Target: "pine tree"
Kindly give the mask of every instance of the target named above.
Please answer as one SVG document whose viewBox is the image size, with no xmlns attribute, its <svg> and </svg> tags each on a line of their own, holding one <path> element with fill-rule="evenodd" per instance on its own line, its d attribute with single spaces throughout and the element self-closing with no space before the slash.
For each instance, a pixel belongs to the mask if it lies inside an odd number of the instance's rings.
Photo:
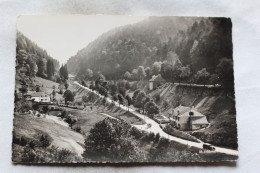
<svg viewBox="0 0 260 173">
<path fill-rule="evenodd" d="M 60 77 L 63 81 L 64 77 L 64 68 L 63 63 L 59 71 L 60 75 Z"/>
<path fill-rule="evenodd" d="M 65 64 L 64 67 L 64 79 L 67 80 L 68 79 L 68 75 L 67 64 Z"/>
</svg>

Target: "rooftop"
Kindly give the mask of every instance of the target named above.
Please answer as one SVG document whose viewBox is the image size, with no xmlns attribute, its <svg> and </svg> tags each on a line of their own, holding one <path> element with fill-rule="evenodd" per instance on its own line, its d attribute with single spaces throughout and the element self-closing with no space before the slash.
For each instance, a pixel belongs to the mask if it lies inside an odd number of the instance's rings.
<svg viewBox="0 0 260 173">
<path fill-rule="evenodd" d="M 206 116 L 202 116 L 204 117 L 191 117 L 191 124 L 193 125 L 208 124 L 210 123 L 208 122 Z"/>
<path fill-rule="evenodd" d="M 156 81 L 161 82 L 163 81 L 163 82 L 166 80 L 162 78 L 161 74 L 156 75 L 158 76 L 154 75 L 152 77 L 149 81 L 154 81 L 152 82 Z"/>
<path fill-rule="evenodd" d="M 191 116 L 193 117 L 204 117 L 206 116 L 197 111 L 193 109 L 192 108 L 191 112 L 195 113 Z M 190 116 L 189 114 L 190 112 L 190 110 L 189 110 L 184 113 L 179 115 L 181 116 Z"/>
<path fill-rule="evenodd" d="M 174 115 L 178 115 L 178 111 L 180 116 L 181 115 L 185 113 L 186 112 L 190 111 L 190 107 L 182 106 L 181 105 L 177 107 L 174 109 Z"/>
</svg>

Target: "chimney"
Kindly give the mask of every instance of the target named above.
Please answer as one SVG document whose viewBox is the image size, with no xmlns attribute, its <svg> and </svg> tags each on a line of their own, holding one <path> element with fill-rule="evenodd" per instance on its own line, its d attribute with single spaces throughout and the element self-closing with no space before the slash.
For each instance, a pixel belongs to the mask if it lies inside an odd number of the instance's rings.
<svg viewBox="0 0 260 173">
<path fill-rule="evenodd" d="M 190 109 L 189 115 L 190 117 L 194 115 L 194 112 L 191 110 L 195 107 L 193 105 Z"/>
</svg>

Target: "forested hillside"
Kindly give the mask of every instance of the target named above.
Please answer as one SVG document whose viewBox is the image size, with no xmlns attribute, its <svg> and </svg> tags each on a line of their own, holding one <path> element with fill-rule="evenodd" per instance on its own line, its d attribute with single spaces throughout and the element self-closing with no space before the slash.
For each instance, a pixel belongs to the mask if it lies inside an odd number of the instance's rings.
<svg viewBox="0 0 260 173">
<path fill-rule="evenodd" d="M 233 88 L 233 71 L 231 31 L 232 25 L 230 19 L 222 18 L 197 18 L 197 19 L 185 17 L 151 17 L 143 21 L 133 25 L 129 25 L 115 29 L 103 34 L 97 39 L 91 43 L 85 48 L 81 50 L 74 56 L 69 59 L 67 63 L 69 72 L 77 75 L 82 78 L 90 77 L 87 75 L 90 69 L 94 72 L 94 76 L 99 72 L 103 74 L 108 79 L 115 79 L 124 78 L 132 80 L 139 80 L 150 79 L 152 75 L 161 74 L 164 79 L 173 82 L 177 81 L 199 83 L 211 83 L 213 84 L 220 83 L 230 88 Z"/>
<path fill-rule="evenodd" d="M 37 76 L 48 79 L 52 80 L 56 80 L 58 76 L 57 71 L 58 73 L 59 67 L 59 62 L 48 55 L 46 51 L 42 49 L 36 44 L 30 40 L 21 33 L 17 33 L 16 61 L 16 73 L 17 77 L 23 78 L 24 77 L 29 77 L 29 78 Z"/>
</svg>

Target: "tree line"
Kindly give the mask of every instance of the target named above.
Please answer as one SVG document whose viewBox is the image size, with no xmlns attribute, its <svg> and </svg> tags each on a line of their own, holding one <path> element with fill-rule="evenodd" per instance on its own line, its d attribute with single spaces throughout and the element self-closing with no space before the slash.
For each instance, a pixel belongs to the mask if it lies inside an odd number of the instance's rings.
<svg viewBox="0 0 260 173">
<path fill-rule="evenodd" d="M 221 83 L 224 87 L 233 88 L 233 71 L 232 50 L 231 29 L 232 25 L 230 19 L 222 18 L 166 18 L 162 17 L 160 18 L 151 18 L 145 22 L 141 22 L 131 27 L 126 26 L 118 30 L 116 29 L 106 33 L 88 46 L 80 51 L 68 61 L 68 70 L 77 73 L 79 77 L 85 77 L 88 69 L 105 74 L 108 80 L 115 80 L 124 78 L 128 80 L 149 80 L 154 75 L 161 74 L 164 79 L 173 82 L 194 82 L 202 84 L 212 84 Z"/>
<path fill-rule="evenodd" d="M 152 98 L 143 91 L 139 89 L 136 89 L 132 97 L 128 94 L 127 95 L 127 90 L 131 89 L 132 87 L 129 81 L 124 80 L 118 81 L 106 81 L 106 80 L 105 76 L 100 73 L 98 78 L 90 83 L 89 86 L 87 85 L 82 81 L 83 84 L 88 87 L 92 90 L 96 91 L 106 99 L 106 98 L 110 97 L 114 102 L 118 102 L 120 107 L 120 105 L 124 105 L 128 107 L 128 108 L 132 105 L 137 108 L 144 113 L 153 118 L 153 116 L 159 113 L 159 108 L 155 102 L 154 98 Z M 95 98 L 94 93 L 90 93 L 88 96 L 84 96 L 82 97 L 82 101 L 86 103 L 90 101 L 90 102 L 94 102 Z M 106 102 L 105 99 L 104 102 Z"/>
<path fill-rule="evenodd" d="M 37 76 L 53 80 L 58 76 L 57 72 L 59 68 L 59 62 L 48 55 L 46 51 L 41 48 L 36 44 L 30 40 L 21 33 L 18 32 L 17 35 L 16 59 L 16 71 L 17 75 L 22 76 L 33 77 Z"/>
</svg>

